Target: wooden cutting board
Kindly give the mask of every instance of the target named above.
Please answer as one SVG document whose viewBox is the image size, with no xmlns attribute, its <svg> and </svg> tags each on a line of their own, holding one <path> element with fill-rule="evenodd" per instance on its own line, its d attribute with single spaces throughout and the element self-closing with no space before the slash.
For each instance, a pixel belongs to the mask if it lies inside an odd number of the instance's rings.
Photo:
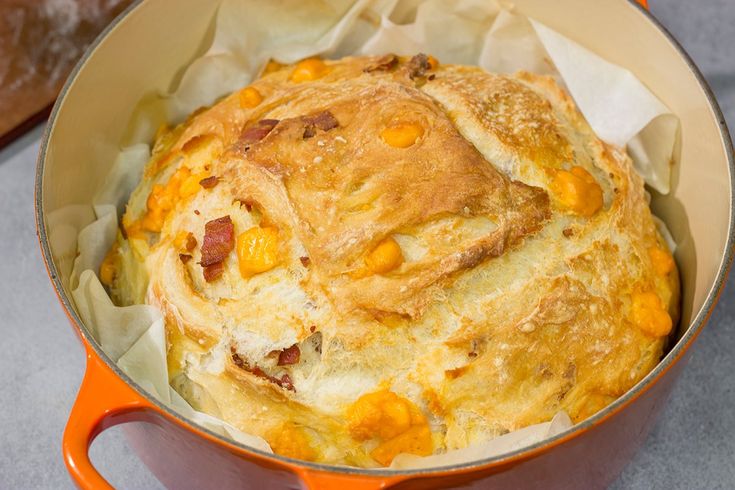
<svg viewBox="0 0 735 490">
<path fill-rule="evenodd" d="M 0 115 L 0 149 L 47 117 L 53 103 L 73 67 L 89 45 L 105 26 L 128 6 L 132 0 L 0 0 Z"/>
</svg>

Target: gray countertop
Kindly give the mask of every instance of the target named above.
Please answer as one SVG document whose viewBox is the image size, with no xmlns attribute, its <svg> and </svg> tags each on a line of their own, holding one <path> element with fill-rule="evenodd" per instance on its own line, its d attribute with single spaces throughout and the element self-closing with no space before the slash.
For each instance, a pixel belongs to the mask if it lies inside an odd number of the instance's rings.
<svg viewBox="0 0 735 490">
<path fill-rule="evenodd" d="M 33 182 L 36 156 L 42 129 L 39 127 L 0 153 L 0 181 L 4 190 L 0 193 L 0 258 L 0 328 L 7 348 L 0 356 L 2 410 L 0 416 L 0 488 L 73 488 L 61 458 L 61 435 L 84 370 L 84 356 L 47 278 L 36 240 L 33 212 Z M 612 487 L 616 489 L 680 488 L 735 488 L 735 376 L 731 376 L 735 359 L 735 287 L 730 280 L 708 326 L 698 340 L 690 361 L 658 423 L 642 449 Z M 650 0 L 652 11 L 685 47 L 711 83 L 731 127 L 735 128 L 735 0 Z M 119 428 L 113 428 L 101 434 L 91 449 L 93 462 L 116 487 L 139 489 L 161 487 L 126 445 Z"/>
</svg>

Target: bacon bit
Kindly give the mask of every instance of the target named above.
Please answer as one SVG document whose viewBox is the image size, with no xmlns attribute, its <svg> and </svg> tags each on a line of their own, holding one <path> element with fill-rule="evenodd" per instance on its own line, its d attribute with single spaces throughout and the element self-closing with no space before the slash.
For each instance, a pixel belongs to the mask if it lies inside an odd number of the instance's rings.
<svg viewBox="0 0 735 490">
<path fill-rule="evenodd" d="M 205 225 L 205 231 L 203 244 L 201 248 L 202 258 L 200 262 L 203 268 L 223 261 L 234 248 L 234 226 L 229 215 L 209 221 Z"/>
<path fill-rule="evenodd" d="M 303 139 L 308 139 L 312 137 L 316 134 L 316 129 L 319 129 L 323 131 L 328 131 L 339 126 L 339 123 L 332 113 L 327 110 L 311 116 L 304 117 L 302 121 L 306 124 L 303 135 Z"/>
<path fill-rule="evenodd" d="M 468 355 L 470 357 L 476 357 L 479 355 L 475 352 L 469 352 Z"/>
<path fill-rule="evenodd" d="M 249 212 L 251 212 L 256 204 L 256 202 L 250 199 L 236 198 L 233 200 L 238 203 L 240 207 L 245 206 L 246 210 Z"/>
<path fill-rule="evenodd" d="M 249 366 L 237 353 L 235 346 L 231 346 L 231 357 L 236 366 L 244 370 L 249 370 Z"/>
<path fill-rule="evenodd" d="M 571 228 L 567 228 L 562 231 L 563 235 L 568 238 L 574 235 L 574 230 Z"/>
<path fill-rule="evenodd" d="M 313 324 L 310 328 L 310 332 L 313 333 L 316 331 L 316 326 L 314 325 Z"/>
<path fill-rule="evenodd" d="M 211 176 L 200 180 L 199 184 L 204 188 L 206 189 L 210 189 L 214 187 L 218 184 L 219 180 L 219 178 L 215 176 Z"/>
<path fill-rule="evenodd" d="M 218 262 L 207 266 L 203 267 L 203 275 L 206 282 L 212 282 L 222 276 L 224 270 L 224 266 L 223 262 Z"/>
<path fill-rule="evenodd" d="M 272 128 L 268 127 L 263 127 L 258 126 L 254 127 L 248 128 L 242 132 L 239 142 L 247 146 L 253 143 L 257 142 L 261 140 L 271 132 Z"/>
<path fill-rule="evenodd" d="M 199 210 L 195 209 L 194 212 L 195 215 L 200 215 L 200 214 Z"/>
<path fill-rule="evenodd" d="M 299 259 L 302 265 L 302 266 L 307 267 L 310 265 L 310 259 L 308 256 L 304 256 Z"/>
<path fill-rule="evenodd" d="M 409 76 L 413 81 L 413 79 L 425 76 L 426 72 L 431 69 L 431 65 L 429 59 L 427 55 L 423 53 L 419 53 L 411 58 L 408 64 Z"/>
<path fill-rule="evenodd" d="M 292 380 L 288 374 L 284 374 L 279 378 L 267 374 L 258 366 L 251 367 L 247 361 L 239 356 L 236 351 L 234 345 L 231 348 L 231 357 L 234 364 L 239 368 L 252 374 L 257 377 L 265 379 L 281 387 L 290 391 L 296 391 Z"/>
<path fill-rule="evenodd" d="M 318 128 L 324 131 L 328 131 L 335 128 L 339 126 L 339 122 L 337 120 L 331 112 L 327 110 L 328 111 L 323 111 L 311 117 L 311 122 Z"/>
<path fill-rule="evenodd" d="M 435 73 L 430 75 L 426 78 L 430 81 L 434 80 L 436 77 Z"/>
<path fill-rule="evenodd" d="M 224 271 L 224 266 L 223 261 L 234 248 L 234 226 L 229 215 L 210 221 L 205 224 L 205 229 L 204 242 L 201 248 L 202 256 L 200 263 L 203 268 L 204 279 L 208 282 L 212 282 L 220 277 Z"/>
<path fill-rule="evenodd" d="M 179 257 L 182 263 L 186 264 L 187 263 L 192 259 L 192 256 L 188 254 L 179 254 Z"/>
<path fill-rule="evenodd" d="M 279 378 L 266 374 L 262 369 L 256 366 L 250 371 L 253 375 L 265 379 L 275 384 L 284 389 L 295 392 L 296 391 L 292 380 L 289 375 L 285 373 Z"/>
<path fill-rule="evenodd" d="M 302 137 L 303 139 L 307 139 L 311 138 L 316 135 L 316 130 L 314 126 L 312 125 L 307 125 L 304 130 Z"/>
<path fill-rule="evenodd" d="M 300 359 L 300 351 L 299 346 L 295 344 L 290 347 L 281 351 L 279 354 L 277 366 L 291 365 L 298 363 Z"/>
<path fill-rule="evenodd" d="M 397 56 L 393 54 L 389 54 L 380 58 L 373 63 L 369 65 L 363 69 L 364 72 L 369 73 L 375 71 L 388 71 L 396 67 L 399 60 Z"/>
<path fill-rule="evenodd" d="M 197 240 L 191 232 L 189 232 L 186 238 L 186 242 L 185 247 L 187 251 L 191 251 L 195 248 L 197 244 Z"/>
<path fill-rule="evenodd" d="M 292 380 L 289 375 L 286 373 L 281 376 L 280 382 L 276 381 L 276 385 L 277 384 L 281 387 L 291 391 L 296 391 Z"/>
<path fill-rule="evenodd" d="M 245 150 L 249 149 L 250 145 L 259 141 L 266 137 L 274 128 L 279 122 L 279 120 L 273 119 L 265 119 L 258 121 L 256 125 L 244 129 L 241 134 L 239 139 L 238 144 L 244 147 Z"/>
<path fill-rule="evenodd" d="M 238 203 L 240 207 L 245 206 L 246 210 L 250 213 L 256 205 L 257 203 L 253 200 L 249 199 L 235 198 L 234 201 Z"/>
</svg>

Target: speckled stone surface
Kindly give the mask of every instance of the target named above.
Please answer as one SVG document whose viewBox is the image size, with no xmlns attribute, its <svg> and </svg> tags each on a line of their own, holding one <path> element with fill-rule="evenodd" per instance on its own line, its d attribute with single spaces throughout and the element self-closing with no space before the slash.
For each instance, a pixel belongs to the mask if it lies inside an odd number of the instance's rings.
<svg viewBox="0 0 735 490">
<path fill-rule="evenodd" d="M 61 458 L 61 437 L 66 419 L 83 374 L 83 353 L 56 299 L 46 275 L 36 241 L 33 214 L 33 178 L 41 128 L 0 152 L 0 256 L 0 329 L 5 347 L 0 358 L 0 488 L 16 489 L 33 488 L 52 489 L 73 488 Z M 705 330 L 698 340 L 689 364 L 678 384 L 661 418 L 646 443 L 612 488 L 617 489 L 682 489 L 735 487 L 735 333 L 735 288 L 731 281 Z M 653 12 L 686 48 L 711 82 L 731 127 L 735 126 L 735 0 L 650 0 Z M 127 447 L 118 427 L 102 434 L 92 446 L 92 459 L 103 474 L 118 488 L 141 489 L 162 487 Z"/>
</svg>

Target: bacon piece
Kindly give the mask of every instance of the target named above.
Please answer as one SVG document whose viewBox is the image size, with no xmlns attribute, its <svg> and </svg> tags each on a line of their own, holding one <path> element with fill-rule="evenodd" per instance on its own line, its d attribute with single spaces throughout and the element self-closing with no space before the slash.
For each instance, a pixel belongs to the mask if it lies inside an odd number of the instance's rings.
<svg viewBox="0 0 735 490">
<path fill-rule="evenodd" d="M 282 375 L 279 381 L 275 381 L 279 386 L 285 389 L 292 391 L 296 391 L 292 380 L 288 374 L 287 373 Z"/>
<path fill-rule="evenodd" d="M 373 63 L 369 65 L 363 69 L 364 72 L 369 73 L 375 71 L 388 71 L 396 67 L 399 60 L 397 56 L 393 54 L 389 54 L 380 58 Z"/>
<path fill-rule="evenodd" d="M 257 204 L 254 200 L 246 198 L 235 198 L 234 201 L 238 203 L 240 207 L 245 206 L 246 210 L 250 213 L 256 205 Z"/>
<path fill-rule="evenodd" d="M 318 128 L 324 131 L 328 131 L 339 126 L 339 122 L 337 120 L 331 112 L 327 110 L 310 117 L 310 123 L 314 124 Z"/>
<path fill-rule="evenodd" d="M 287 373 L 282 374 L 280 378 L 265 373 L 260 367 L 256 366 L 248 371 L 252 373 L 252 374 L 275 384 L 284 389 L 295 392 L 296 391 L 292 380 Z"/>
<path fill-rule="evenodd" d="M 240 368 L 244 370 L 249 371 L 250 367 L 249 366 L 239 355 L 236 350 L 234 346 L 231 346 L 231 357 L 235 365 Z"/>
<path fill-rule="evenodd" d="M 187 236 L 186 241 L 185 247 L 187 251 L 191 251 L 195 248 L 197 244 L 197 240 L 191 232 L 189 232 Z"/>
<path fill-rule="evenodd" d="M 251 367 L 249 363 L 238 355 L 233 345 L 231 348 L 231 357 L 234 364 L 241 369 L 263 379 L 265 379 L 279 386 L 280 387 L 290 391 L 296 391 L 292 380 L 288 374 L 284 374 L 279 378 L 265 373 L 260 367 L 256 366 Z"/>
<path fill-rule="evenodd" d="M 302 137 L 303 139 L 307 139 L 311 138 L 316 135 L 316 130 L 315 126 L 311 125 L 307 125 L 304 130 Z"/>
<path fill-rule="evenodd" d="M 274 128 L 280 121 L 281 120 L 275 119 L 263 119 L 258 122 L 258 124 L 262 126 Z"/>
<path fill-rule="evenodd" d="M 187 263 L 192 259 L 192 256 L 188 254 L 179 254 L 179 257 L 182 263 L 186 264 Z"/>
<path fill-rule="evenodd" d="M 219 178 L 215 176 L 211 176 L 200 180 L 199 184 L 204 188 L 206 189 L 210 189 L 214 187 L 218 184 L 219 180 Z"/>
<path fill-rule="evenodd" d="M 241 134 L 238 143 L 246 149 L 252 144 L 261 140 L 267 136 L 279 122 L 279 120 L 273 119 L 264 119 L 259 121 L 256 125 L 244 129 Z"/>
<path fill-rule="evenodd" d="M 279 366 L 290 365 L 298 363 L 300 359 L 300 351 L 299 346 L 295 344 L 290 347 L 281 351 L 279 354 L 278 362 L 277 365 Z"/>
<path fill-rule="evenodd" d="M 224 270 L 224 266 L 223 262 L 218 262 L 211 265 L 207 266 L 203 268 L 203 275 L 206 282 L 212 282 L 222 276 Z"/>
<path fill-rule="evenodd" d="M 205 231 L 203 244 L 201 248 L 202 258 L 200 264 L 205 267 L 221 262 L 227 257 L 234 247 L 234 226 L 229 215 L 209 221 L 205 225 Z"/>
<path fill-rule="evenodd" d="M 316 133 L 316 129 L 319 129 L 323 131 L 328 131 L 339 126 L 339 122 L 330 111 L 326 110 L 311 116 L 307 116 L 303 118 L 305 125 L 303 136 L 304 140 L 313 137 Z"/>
<path fill-rule="evenodd" d="M 426 72 L 430 70 L 431 66 L 427 55 L 423 53 L 419 53 L 411 58 L 407 65 L 409 72 L 409 76 L 413 81 L 413 79 L 425 76 Z"/>
<path fill-rule="evenodd" d="M 307 267 L 310 265 L 310 258 L 307 256 L 302 256 L 301 258 L 300 256 L 300 261 L 302 265 L 302 266 Z"/>
</svg>

